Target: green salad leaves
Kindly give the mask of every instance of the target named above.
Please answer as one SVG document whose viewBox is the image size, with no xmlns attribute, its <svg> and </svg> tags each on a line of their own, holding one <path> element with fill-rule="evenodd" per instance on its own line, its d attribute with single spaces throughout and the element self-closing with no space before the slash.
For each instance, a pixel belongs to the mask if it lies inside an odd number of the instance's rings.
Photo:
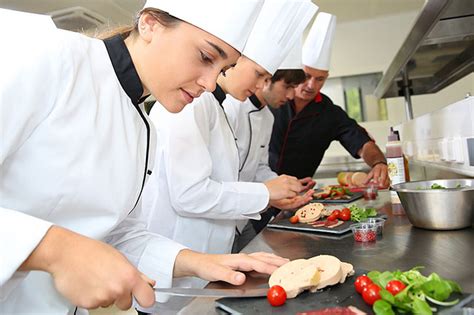
<svg viewBox="0 0 474 315">
<path fill-rule="evenodd" d="M 376 315 L 389 315 L 397 313 L 431 314 L 438 309 L 430 306 L 429 302 L 435 305 L 444 306 L 450 306 L 459 302 L 459 300 L 446 301 L 453 292 L 461 292 L 460 286 L 454 281 L 442 279 L 438 274 L 432 273 L 427 277 L 422 275 L 419 270 L 423 267 L 416 267 L 410 270 L 402 272 L 398 270 L 391 272 L 387 271 L 383 272 L 375 271 L 370 271 L 367 275 L 373 282 L 382 288 L 379 292 L 381 299 L 374 303 L 373 308 Z M 407 287 L 394 296 L 391 293 L 384 289 L 390 280 L 399 280 L 405 284 Z"/>
<path fill-rule="evenodd" d="M 373 217 L 377 215 L 377 212 L 375 208 L 366 208 L 360 207 L 354 204 L 349 207 L 349 208 L 351 212 L 351 221 L 358 222 L 369 217 Z"/>
</svg>

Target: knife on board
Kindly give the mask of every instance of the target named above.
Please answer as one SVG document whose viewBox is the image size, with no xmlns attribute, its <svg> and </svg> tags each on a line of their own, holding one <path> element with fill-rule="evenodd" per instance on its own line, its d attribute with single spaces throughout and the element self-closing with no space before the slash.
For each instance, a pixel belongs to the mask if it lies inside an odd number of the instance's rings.
<svg viewBox="0 0 474 315">
<path fill-rule="evenodd" d="M 169 294 L 174 296 L 197 297 L 206 297 L 221 298 L 226 297 L 230 298 L 251 297 L 262 297 L 267 295 L 268 288 L 237 289 L 217 289 L 195 288 L 181 288 L 177 287 L 169 288 L 158 288 L 154 287 L 155 293 Z"/>
</svg>

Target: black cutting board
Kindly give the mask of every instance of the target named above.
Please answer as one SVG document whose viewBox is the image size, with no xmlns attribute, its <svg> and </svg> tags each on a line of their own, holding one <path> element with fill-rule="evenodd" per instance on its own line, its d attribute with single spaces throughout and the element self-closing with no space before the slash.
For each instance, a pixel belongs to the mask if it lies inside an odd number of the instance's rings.
<svg viewBox="0 0 474 315">
<path fill-rule="evenodd" d="M 339 199 L 335 200 L 331 199 L 319 199 L 313 198 L 311 202 L 315 202 L 322 203 L 331 204 L 336 203 L 334 204 L 350 203 L 363 197 L 363 193 L 361 192 L 353 192 L 349 199 Z"/>
<path fill-rule="evenodd" d="M 351 221 L 344 221 L 344 223 L 334 228 L 322 227 L 315 227 L 311 225 L 304 223 L 300 223 L 292 224 L 288 218 L 281 217 L 274 220 L 267 225 L 267 227 L 276 229 L 280 229 L 296 231 L 304 232 L 319 233 L 338 235 L 344 234 L 350 232 L 351 230 L 350 226 L 357 222 Z M 385 218 L 388 216 L 379 213 L 373 218 Z"/>
<path fill-rule="evenodd" d="M 364 302 L 360 294 L 355 291 L 354 282 L 357 276 L 367 273 L 368 271 L 358 270 L 355 275 L 347 279 L 345 283 L 332 286 L 324 289 L 320 292 L 315 293 L 311 293 L 307 291 L 302 293 L 296 298 L 287 300 L 283 306 L 277 307 L 272 307 L 268 302 L 266 297 L 254 298 L 223 298 L 216 301 L 216 307 L 221 309 L 230 314 L 243 314 L 247 315 L 258 314 L 294 314 L 300 312 L 338 306 L 342 307 L 347 306 L 354 306 L 368 314 L 373 314 L 371 307 Z M 453 294 L 449 299 L 460 297 L 460 302 L 452 309 L 458 309 L 472 299 L 472 295 L 468 294 L 459 295 L 457 296 Z M 440 310 L 447 308 L 438 308 Z"/>
</svg>

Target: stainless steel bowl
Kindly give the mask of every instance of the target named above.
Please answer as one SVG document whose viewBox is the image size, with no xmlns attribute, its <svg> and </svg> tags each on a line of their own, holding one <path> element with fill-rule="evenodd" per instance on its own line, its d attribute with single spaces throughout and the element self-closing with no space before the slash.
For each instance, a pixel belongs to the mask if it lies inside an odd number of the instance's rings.
<svg viewBox="0 0 474 315">
<path fill-rule="evenodd" d="M 442 179 L 438 180 L 421 181 L 402 183 L 392 186 L 398 194 L 407 216 L 412 225 L 422 228 L 436 230 L 449 230 L 465 228 L 472 226 L 474 217 L 474 179 Z M 446 187 L 446 189 L 430 189 L 431 185 L 436 184 Z"/>
</svg>

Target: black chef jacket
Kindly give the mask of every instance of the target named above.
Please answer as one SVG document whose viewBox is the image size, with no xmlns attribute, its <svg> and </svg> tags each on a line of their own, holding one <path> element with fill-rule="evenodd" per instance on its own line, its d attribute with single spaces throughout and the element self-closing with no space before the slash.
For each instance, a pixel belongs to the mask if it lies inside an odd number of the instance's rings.
<svg viewBox="0 0 474 315">
<path fill-rule="evenodd" d="M 295 114 L 293 101 L 288 102 L 278 109 L 271 108 L 275 117 L 269 149 L 269 163 L 272 170 L 279 174 L 286 174 L 301 178 L 313 176 L 323 157 L 325 151 L 333 140 L 338 140 L 353 157 L 360 158 L 357 153 L 367 141 L 372 141 L 365 130 L 357 124 L 355 120 L 351 119 L 343 109 L 332 102 L 329 97 L 320 93 L 300 113 Z"/>
</svg>

